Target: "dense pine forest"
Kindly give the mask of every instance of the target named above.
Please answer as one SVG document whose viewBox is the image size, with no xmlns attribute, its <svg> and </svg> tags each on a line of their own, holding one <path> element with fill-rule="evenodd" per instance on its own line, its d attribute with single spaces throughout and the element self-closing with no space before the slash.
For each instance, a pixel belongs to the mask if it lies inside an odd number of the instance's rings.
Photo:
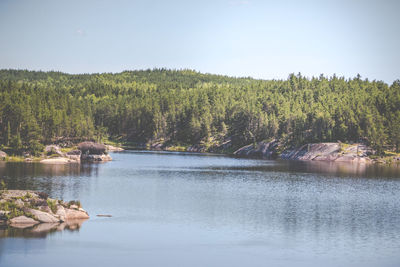
<svg viewBox="0 0 400 267">
<path fill-rule="evenodd" d="M 229 139 L 234 148 L 260 141 L 278 139 L 287 146 L 296 146 L 312 142 L 365 142 L 379 153 L 385 149 L 399 150 L 400 136 L 400 80 L 389 85 L 381 81 L 370 81 L 359 76 L 351 79 L 336 76 L 307 78 L 299 74 L 290 74 L 286 80 L 260 80 L 249 78 L 238 78 L 200 73 L 190 70 L 178 70 L 155 69 L 139 71 L 129 71 L 113 74 L 109 73 L 72 75 L 59 72 L 41 72 L 21 70 L 0 70 L 0 149 L 7 148 L 19 153 L 26 151 L 36 155 L 43 149 L 43 145 L 61 138 L 73 140 L 100 139 L 107 138 L 138 143 L 148 143 L 161 140 L 173 144 L 200 144 L 209 145 L 221 143 Z"/>
</svg>

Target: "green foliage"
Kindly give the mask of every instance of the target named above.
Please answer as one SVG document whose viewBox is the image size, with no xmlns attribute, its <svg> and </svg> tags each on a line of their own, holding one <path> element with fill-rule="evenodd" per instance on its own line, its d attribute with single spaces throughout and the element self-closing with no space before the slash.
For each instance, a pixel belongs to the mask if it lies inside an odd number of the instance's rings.
<svg viewBox="0 0 400 267">
<path fill-rule="evenodd" d="M 47 203 L 52 212 L 55 213 L 57 212 L 57 200 L 55 200 L 47 199 Z"/>
<path fill-rule="evenodd" d="M 5 182 L 3 181 L 5 180 L 1 180 L 0 183 L 0 190 L 7 190 L 7 187 Z"/>
<path fill-rule="evenodd" d="M 334 76 L 329 78 L 322 76 L 309 79 L 299 74 L 292 74 L 285 80 L 260 80 L 204 74 L 189 70 L 155 69 L 117 73 L 71 75 L 58 72 L 40 72 L 17 70 L 0 70 L 0 140 L 0 144 L 9 145 L 17 153 L 28 151 L 35 156 L 42 152 L 40 144 L 49 143 L 58 138 L 73 140 L 90 140 L 104 141 L 110 138 L 140 144 L 157 140 L 165 140 L 172 144 L 194 144 L 207 143 L 210 138 L 221 140 L 231 138 L 234 147 L 255 143 L 264 140 L 278 139 L 284 141 L 285 145 L 300 145 L 311 142 L 354 142 L 365 141 L 381 154 L 388 146 L 399 151 L 400 141 L 400 80 L 390 86 L 380 81 L 362 80 L 359 76 L 352 79 Z"/>
<path fill-rule="evenodd" d="M 71 205 L 75 205 L 79 207 L 80 209 L 81 207 L 81 202 L 78 200 L 72 200 L 68 202 L 67 206 L 70 207 Z"/>
<path fill-rule="evenodd" d="M 22 141 L 20 135 L 19 131 L 18 133 L 17 131 L 16 135 L 11 138 L 11 145 L 14 149 L 18 151 L 22 149 Z"/>
<path fill-rule="evenodd" d="M 10 145 L 11 135 L 11 130 L 10 121 L 8 121 L 7 128 L 7 132 L 6 145 L 8 146 Z"/>
<path fill-rule="evenodd" d="M 5 215 L 7 219 L 12 219 L 12 218 L 24 215 L 24 212 L 12 201 L 7 201 L 3 202 L 0 202 L 0 210 L 7 211 L 9 212 Z"/>
<path fill-rule="evenodd" d="M 43 152 L 44 146 L 45 145 L 41 144 L 38 140 L 32 140 L 28 143 L 27 150 L 34 156 L 38 156 Z"/>
</svg>

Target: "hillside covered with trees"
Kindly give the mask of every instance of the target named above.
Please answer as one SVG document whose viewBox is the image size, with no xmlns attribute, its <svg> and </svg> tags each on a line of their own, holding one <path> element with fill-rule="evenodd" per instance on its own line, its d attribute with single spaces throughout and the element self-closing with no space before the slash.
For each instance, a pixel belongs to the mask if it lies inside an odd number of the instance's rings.
<svg viewBox="0 0 400 267">
<path fill-rule="evenodd" d="M 147 143 L 159 140 L 173 144 L 218 144 L 230 139 L 233 148 L 265 140 L 278 139 L 287 146 L 295 146 L 315 142 L 365 142 L 379 153 L 385 148 L 399 150 L 400 136 L 400 80 L 390 85 L 380 81 L 371 81 L 357 77 L 350 79 L 334 76 L 329 78 L 322 76 L 309 79 L 299 75 L 290 74 L 287 80 L 259 80 L 248 78 L 238 78 L 200 73 L 190 70 L 178 70 L 155 69 L 139 71 L 127 71 L 120 73 L 88 74 L 74 75 L 57 72 L 41 72 L 21 70 L 0 70 L 0 148 L 8 148 L 18 153 L 25 151 L 35 154 L 42 150 L 44 144 L 50 143 L 59 138 L 78 140 L 110 138 L 138 143 Z"/>
</svg>

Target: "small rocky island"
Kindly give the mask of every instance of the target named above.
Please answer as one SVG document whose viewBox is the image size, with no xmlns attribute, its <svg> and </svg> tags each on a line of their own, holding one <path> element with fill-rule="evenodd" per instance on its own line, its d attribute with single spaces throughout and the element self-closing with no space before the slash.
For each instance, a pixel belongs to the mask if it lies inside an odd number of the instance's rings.
<svg viewBox="0 0 400 267">
<path fill-rule="evenodd" d="M 89 219 L 89 215 L 81 206 L 79 201 L 63 202 L 65 201 L 50 198 L 46 193 L 39 192 L 28 190 L 0 190 L 0 226 L 9 226 L 17 228 L 29 228 L 43 223 L 52 228 L 57 227 L 61 227 L 75 223 L 81 224 L 84 220 Z"/>
<path fill-rule="evenodd" d="M 49 157 L 41 160 L 40 163 L 48 163 L 53 164 L 62 163 L 60 164 L 67 163 L 92 162 L 100 162 L 111 161 L 112 159 L 108 152 L 111 151 L 121 151 L 122 149 L 111 146 L 88 141 L 77 144 L 77 148 L 69 151 L 65 153 L 62 152 L 60 147 L 56 145 L 49 145 L 45 147 L 45 152 Z"/>
</svg>

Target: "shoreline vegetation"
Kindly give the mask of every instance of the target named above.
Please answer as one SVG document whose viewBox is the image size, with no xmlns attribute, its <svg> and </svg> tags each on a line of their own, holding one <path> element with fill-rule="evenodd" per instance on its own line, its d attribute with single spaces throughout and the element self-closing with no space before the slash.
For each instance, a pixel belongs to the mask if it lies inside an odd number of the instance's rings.
<svg viewBox="0 0 400 267">
<path fill-rule="evenodd" d="M 105 143 L 117 147 L 177 151 L 223 153 L 244 157 L 277 158 L 299 160 L 358 161 L 373 162 L 398 162 L 400 155 L 400 79 L 389 85 L 381 81 L 362 79 L 360 75 L 349 79 L 335 76 L 327 77 L 323 76 L 307 78 L 299 74 L 290 74 L 286 80 L 260 80 L 247 77 L 239 78 L 201 73 L 190 70 L 151 69 L 117 73 L 87 74 L 75 74 L 20 70 L 0 70 L 0 160 L 51 163 L 61 163 L 110 160 L 106 150 L 101 153 L 83 153 L 76 145 L 89 140 L 97 144 Z"/>
<path fill-rule="evenodd" d="M 38 155 L 34 157 L 28 154 L 21 156 L 9 156 L 4 152 L 0 150 L 0 161 L 17 162 L 37 162 L 45 164 L 64 164 L 69 163 L 92 162 L 104 162 L 112 160 L 111 156 L 109 154 L 110 151 L 122 151 L 122 148 L 109 145 L 105 145 L 89 141 L 85 141 L 80 143 L 75 146 L 62 148 L 57 145 L 49 145 L 45 146 L 44 150 Z"/>
<path fill-rule="evenodd" d="M 388 151 L 384 151 L 382 155 L 378 156 L 374 150 L 364 144 L 357 143 L 355 144 L 348 144 L 339 142 L 333 143 L 311 143 L 293 148 L 285 148 L 284 145 L 276 140 L 268 142 L 261 142 L 244 146 L 237 149 L 233 150 L 229 141 L 223 143 L 218 145 L 208 147 L 203 144 L 189 145 L 184 145 L 180 144 L 174 145 L 158 142 L 150 144 L 138 144 L 126 143 L 120 146 L 127 150 L 134 150 L 138 149 L 154 151 L 188 152 L 207 153 L 215 153 L 236 156 L 234 157 L 261 159 L 274 160 L 273 159 L 307 161 L 319 161 L 365 163 L 371 163 L 400 164 L 400 153 Z"/>
<path fill-rule="evenodd" d="M 309 161 L 321 161 L 359 163 L 371 163 L 400 164 L 400 153 L 385 151 L 379 157 L 374 150 L 364 144 L 348 144 L 339 142 L 333 143 L 311 143 L 294 148 L 285 148 L 282 143 L 276 140 L 251 144 L 232 150 L 231 143 L 229 140 L 221 144 L 213 144 L 213 146 L 208 146 L 203 143 L 194 145 L 172 144 L 160 141 L 152 143 L 141 144 L 128 142 L 107 141 L 104 145 L 89 141 L 83 142 L 74 146 L 62 148 L 56 145 L 48 145 L 40 156 L 35 157 L 23 156 L 9 156 L 5 154 L 0 154 L 0 161 L 13 162 L 37 162 L 45 164 L 56 164 L 79 163 L 82 161 L 91 162 L 105 162 L 113 159 L 107 154 L 110 152 L 120 152 L 126 150 L 139 150 L 181 152 L 210 153 L 215 153 L 229 155 L 236 157 L 273 160 L 275 159 Z M 100 147 L 100 151 L 92 151 L 90 155 L 88 149 L 82 151 L 83 143 L 87 146 L 95 146 Z"/>
</svg>

